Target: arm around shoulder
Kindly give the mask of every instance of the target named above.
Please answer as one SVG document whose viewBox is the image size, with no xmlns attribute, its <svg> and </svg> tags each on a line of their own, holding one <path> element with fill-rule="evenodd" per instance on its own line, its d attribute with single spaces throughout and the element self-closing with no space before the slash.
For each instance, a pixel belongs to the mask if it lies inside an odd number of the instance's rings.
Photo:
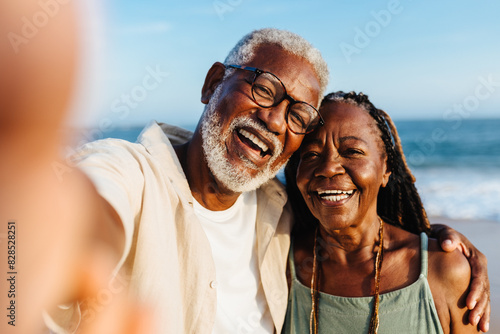
<svg viewBox="0 0 500 334">
<path fill-rule="evenodd" d="M 466 257 L 458 250 L 448 253 L 442 252 L 436 240 L 430 239 L 429 248 L 429 282 L 438 314 L 444 331 L 444 333 L 475 333 L 479 332 L 476 326 L 471 325 L 468 318 L 469 312 L 466 305 L 466 298 L 470 288 L 471 274 L 470 266 Z"/>
</svg>

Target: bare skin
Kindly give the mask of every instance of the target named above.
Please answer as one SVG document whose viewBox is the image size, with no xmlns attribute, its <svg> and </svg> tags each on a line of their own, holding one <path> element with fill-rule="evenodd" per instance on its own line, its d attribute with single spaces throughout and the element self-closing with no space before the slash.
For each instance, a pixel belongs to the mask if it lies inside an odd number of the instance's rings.
<svg viewBox="0 0 500 334">
<path fill-rule="evenodd" d="M 18 287 L 30 299 L 22 302 L 23 321 L 17 327 L 21 332 L 36 333 L 42 322 L 40 316 L 41 310 L 62 302 L 92 298 L 107 282 L 108 276 L 123 251 L 124 234 L 121 222 L 113 209 L 98 194 L 88 178 L 75 169 L 66 174 L 63 183 L 53 176 L 52 162 L 61 160 L 59 155 L 65 144 L 59 133 L 68 111 L 78 59 L 78 37 L 73 5 L 69 3 L 61 7 L 60 11 L 36 37 L 21 45 L 19 54 L 15 53 L 6 37 L 0 43 L 0 153 L 2 157 L 0 165 L 0 211 L 2 223 L 14 217 L 23 224 L 23 257 L 24 267 L 20 268 L 25 278 L 36 277 L 32 280 L 24 279 Z M 220 187 L 213 179 L 200 157 L 199 138 L 197 133 L 190 144 L 176 149 L 196 197 L 205 207 L 217 210 L 229 207 L 236 199 L 238 195 Z M 103 317 L 86 326 L 85 333 L 150 333 L 147 318 L 138 306 L 125 298 L 116 297 L 108 312 L 100 313 Z M 273 65 L 265 56 L 251 65 L 263 67 L 274 72 L 283 80 L 290 94 L 295 98 L 317 104 L 320 98 L 309 68 L 302 63 L 277 62 Z M 284 104 L 272 109 L 260 110 L 252 106 L 245 109 L 248 115 L 265 123 L 270 131 L 275 133 L 285 145 L 284 158 L 290 155 L 301 143 L 285 129 Z M 40 9 L 38 0 L 0 1 L 0 35 L 5 37 L 11 32 L 19 32 L 22 17 L 31 17 Z M 221 78 L 222 68 L 217 62 L 209 72 L 202 93 L 202 102 L 206 104 Z M 480 302 L 474 311 L 483 314 L 488 298 L 480 288 L 476 296 Z M 488 280 L 483 270 L 476 281 L 483 287 Z M 450 237 L 455 242 L 467 240 L 452 230 Z M 0 332 L 7 332 L 11 328 L 3 320 L 0 324 Z M 477 262 L 471 261 L 474 267 L 481 267 L 481 256 Z M 1 293 L 0 300 L 6 306 L 6 294 Z M 295 80 L 301 70 L 305 71 L 299 82 Z M 1 267 L 3 273 L 8 271 L 3 260 Z M 200 165 L 203 169 L 198 178 L 196 170 Z M 0 234 L 7 234 L 2 224 Z"/>
<path fill-rule="evenodd" d="M 52 163 L 60 162 L 59 153 L 65 143 L 60 131 L 68 111 L 78 60 L 78 25 L 73 2 L 61 5 L 58 12 L 36 35 L 17 44 L 22 35 L 23 16 L 29 20 L 42 9 L 38 0 L 5 0 L 0 3 L 0 94 L 0 231 L 0 246 L 7 250 L 8 240 L 7 222 L 16 222 L 15 265 L 8 267 L 7 259 L 0 261 L 1 273 L 16 271 L 15 298 L 9 298 L 2 278 L 0 304 L 5 307 L 15 300 L 16 318 L 11 326 L 8 321 L 14 320 L 3 315 L 0 325 L 0 333 L 45 333 L 41 313 L 56 304 L 70 300 L 90 298 L 106 284 L 116 259 L 122 251 L 124 238 L 121 225 L 107 205 L 98 195 L 88 178 L 76 170 L 72 170 L 62 181 L 57 178 Z M 147 317 L 136 315 L 142 310 L 124 296 L 117 296 L 116 303 L 120 298 L 121 304 L 110 303 L 107 313 L 112 317 L 100 318 L 93 331 L 82 330 L 82 334 L 99 332 L 132 334 L 150 332 L 142 320 Z M 125 326 L 134 323 L 140 327 Z"/>
<path fill-rule="evenodd" d="M 244 116 L 263 124 L 268 130 L 278 138 L 284 147 L 280 157 L 275 161 L 275 165 L 283 165 L 300 145 L 303 135 L 296 135 L 288 129 L 285 120 L 285 113 L 288 102 L 284 101 L 275 107 L 271 108 L 261 108 L 252 100 L 250 86 L 248 82 L 252 75 L 244 71 L 239 71 L 232 75 L 224 85 L 219 108 L 224 128 L 234 117 Z M 273 44 L 259 47 L 253 60 L 245 65 L 259 68 L 274 73 L 282 80 L 290 96 L 297 100 L 305 101 L 313 105 L 319 105 L 319 81 L 311 65 L 303 59 L 288 53 Z M 194 198 L 205 207 L 214 211 L 224 210 L 230 207 L 240 195 L 224 187 L 212 174 L 203 157 L 201 130 L 199 123 L 191 141 L 175 149 L 187 178 Z M 225 69 L 224 65 L 216 62 L 208 72 L 202 91 L 202 103 L 207 104 L 223 77 Z M 231 160 L 236 169 L 242 164 L 238 153 L 252 159 L 251 148 L 235 136 L 231 136 L 225 144 L 227 148 L 227 158 Z M 264 162 L 255 160 L 256 166 L 262 166 Z M 267 57 L 271 53 L 274 57 Z"/>
<path fill-rule="evenodd" d="M 377 198 L 379 189 L 386 186 L 391 173 L 388 169 L 383 144 L 373 119 L 365 110 L 349 104 L 329 102 L 322 109 L 326 125 L 306 138 L 300 154 L 301 159 L 297 173 L 297 184 L 310 210 L 319 221 L 318 239 L 322 240 L 319 254 L 321 271 L 319 291 L 332 295 L 350 297 L 372 296 L 375 258 L 378 250 L 380 221 L 377 212 Z M 445 333 L 475 333 L 478 329 L 468 321 L 469 312 L 466 306 L 466 298 L 470 282 L 470 268 L 464 255 L 457 250 L 448 254 L 440 251 L 437 241 L 431 238 L 429 249 L 429 272 L 428 279 L 442 327 Z M 420 237 L 396 227 L 384 223 L 384 252 L 380 288 L 381 294 L 407 287 L 420 277 Z M 299 281 L 310 287 L 312 273 L 309 267 L 304 265 L 313 257 L 314 236 L 311 232 L 308 236 L 297 235 L 294 253 Z M 327 195 L 333 191 L 337 194 L 341 191 L 345 195 Z"/>
<path fill-rule="evenodd" d="M 367 236 L 355 242 L 348 235 L 341 232 L 333 236 L 320 234 L 328 247 L 322 247 L 320 252 L 321 262 L 320 291 L 336 296 L 353 297 L 371 296 L 373 292 L 374 265 L 378 247 L 378 228 L 378 220 L 374 221 L 373 227 Z M 444 333 L 478 333 L 477 327 L 468 324 L 467 316 L 469 312 L 465 304 L 465 299 L 470 280 L 470 268 L 465 257 L 457 250 L 451 253 L 445 253 L 440 250 L 439 245 L 435 239 L 429 239 L 429 271 L 428 280 L 438 314 Z M 384 257 L 381 274 L 380 294 L 383 294 L 409 286 L 419 278 L 420 270 L 420 237 L 393 226 L 384 224 Z M 296 239 L 294 246 L 294 258 L 297 270 L 297 276 L 303 285 L 310 286 L 312 273 L 309 266 L 300 264 L 311 264 L 314 235 L 309 235 L 306 239 Z"/>
<path fill-rule="evenodd" d="M 467 240 L 464 236 L 445 225 L 431 225 L 433 236 L 437 238 L 442 249 L 446 252 L 451 252 L 457 249 L 468 259 L 469 263 L 477 263 L 478 265 L 471 266 L 471 280 L 470 291 L 466 299 L 466 303 L 467 307 L 470 311 L 469 316 L 469 322 L 474 325 L 477 325 L 480 330 L 484 332 L 488 332 L 491 313 L 491 308 L 489 296 L 490 286 L 489 279 L 483 280 L 479 277 L 487 277 L 487 258 Z M 482 298 L 486 292 L 489 298 Z"/>
</svg>

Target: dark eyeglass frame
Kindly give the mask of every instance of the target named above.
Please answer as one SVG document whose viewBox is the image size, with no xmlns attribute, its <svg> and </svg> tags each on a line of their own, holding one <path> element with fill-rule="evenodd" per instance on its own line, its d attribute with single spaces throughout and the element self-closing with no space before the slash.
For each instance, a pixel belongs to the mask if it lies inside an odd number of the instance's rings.
<svg viewBox="0 0 500 334">
<path fill-rule="evenodd" d="M 289 95 L 288 94 L 285 86 L 281 80 L 274 74 L 270 72 L 266 71 L 253 67 L 237 65 L 226 65 L 226 68 L 231 68 L 249 71 L 255 73 L 251 84 L 252 88 L 251 87 L 252 97 L 254 102 L 261 107 L 266 108 L 270 108 L 274 107 L 278 105 L 286 99 L 290 102 L 287 108 L 286 113 L 285 119 L 288 129 L 296 134 L 303 135 L 307 134 L 324 125 L 325 122 L 320 113 L 315 107 L 308 103 L 303 101 L 298 101 Z M 256 80 L 260 75 L 265 73 L 269 74 L 277 79 L 283 88 L 284 92 L 283 97 L 279 101 L 275 101 L 273 105 L 267 106 L 260 104 L 257 100 L 254 95 L 254 84 Z M 294 104 L 299 104 L 297 103 L 302 103 L 307 105 L 311 107 L 316 113 L 319 118 L 318 124 L 310 129 L 303 132 L 298 132 L 293 130 L 290 126 L 288 121 L 291 108 Z"/>
</svg>

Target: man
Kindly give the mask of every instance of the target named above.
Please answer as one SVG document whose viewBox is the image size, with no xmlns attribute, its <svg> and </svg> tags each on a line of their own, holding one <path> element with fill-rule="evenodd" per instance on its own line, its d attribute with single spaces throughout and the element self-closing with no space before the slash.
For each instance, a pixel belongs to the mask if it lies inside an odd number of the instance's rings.
<svg viewBox="0 0 500 334">
<path fill-rule="evenodd" d="M 137 144 L 113 140 L 88 144 L 79 155 L 79 166 L 95 184 L 99 193 L 110 205 L 109 226 L 116 227 L 122 225 L 126 251 L 113 231 L 115 252 L 122 254 L 120 263 L 130 276 L 132 290 L 137 292 L 141 299 L 147 299 L 157 312 L 159 332 L 178 333 L 231 332 L 280 332 L 287 304 L 287 287 L 285 278 L 286 258 L 289 246 L 290 214 L 283 211 L 287 196 L 278 181 L 270 180 L 300 145 L 304 133 L 313 129 L 319 118 L 317 108 L 327 84 L 327 66 L 317 51 L 297 35 L 284 31 L 265 29 L 250 34 L 231 52 L 225 64 L 215 63 L 209 71 L 202 89 L 202 102 L 208 105 L 191 139 L 186 144 L 171 147 L 161 127 L 154 123 L 141 134 Z M 264 94 L 277 94 L 267 109 L 256 104 L 256 97 L 264 103 Z M 228 65 L 245 65 L 263 69 L 269 73 L 256 72 L 251 69 L 232 68 Z M 186 140 L 191 134 L 184 134 Z"/>
<path fill-rule="evenodd" d="M 154 325 L 159 333 L 269 333 L 281 331 L 287 304 L 287 285 L 285 275 L 291 220 L 290 212 L 286 207 L 286 193 L 274 176 L 301 143 L 304 134 L 319 126 L 321 118 L 317 110 L 327 84 L 328 70 L 318 51 L 302 38 L 292 33 L 273 29 L 262 29 L 245 36 L 229 54 L 224 64 L 216 62 L 207 73 L 200 100 L 207 105 L 194 134 L 162 124 L 151 123 L 140 135 L 136 144 L 113 139 L 87 144 L 76 157 L 79 167 L 94 183 L 104 215 L 99 218 L 99 238 L 117 254 L 120 281 L 126 280 L 131 291 L 150 305 L 156 320 Z M 65 307 L 64 316 L 74 311 L 73 324 L 80 311 L 84 320 L 99 309 L 99 302 L 84 301 L 81 309 Z M 56 322 L 63 323 L 61 315 L 52 315 Z"/>
</svg>

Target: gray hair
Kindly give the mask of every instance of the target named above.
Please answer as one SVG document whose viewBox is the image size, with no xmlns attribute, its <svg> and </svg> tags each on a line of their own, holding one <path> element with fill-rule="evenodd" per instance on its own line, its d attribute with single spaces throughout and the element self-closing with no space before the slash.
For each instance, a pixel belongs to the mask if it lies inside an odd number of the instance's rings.
<svg viewBox="0 0 500 334">
<path fill-rule="evenodd" d="M 252 60 L 254 56 L 255 49 L 262 44 L 273 44 L 281 47 L 288 52 L 299 57 L 305 58 L 313 67 L 320 81 L 320 96 L 323 96 L 328 83 L 329 73 L 328 67 L 319 50 L 315 48 L 306 40 L 302 37 L 289 31 L 272 28 L 264 28 L 266 29 L 255 30 L 243 37 L 229 53 L 224 62 L 225 65 L 236 64 L 245 64 Z"/>
</svg>

